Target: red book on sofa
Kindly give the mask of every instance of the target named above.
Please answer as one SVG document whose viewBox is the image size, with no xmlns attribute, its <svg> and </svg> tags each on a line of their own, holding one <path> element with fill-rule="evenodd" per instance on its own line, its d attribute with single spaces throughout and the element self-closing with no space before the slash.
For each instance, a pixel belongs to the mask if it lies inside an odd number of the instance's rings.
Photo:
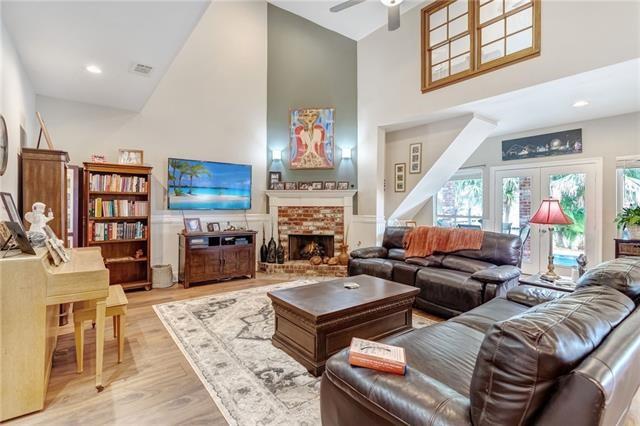
<svg viewBox="0 0 640 426">
<path fill-rule="evenodd" d="M 406 361 L 404 348 L 358 338 L 353 338 L 351 342 L 349 354 L 349 361 L 352 366 L 358 366 L 389 373 L 405 375 Z"/>
</svg>

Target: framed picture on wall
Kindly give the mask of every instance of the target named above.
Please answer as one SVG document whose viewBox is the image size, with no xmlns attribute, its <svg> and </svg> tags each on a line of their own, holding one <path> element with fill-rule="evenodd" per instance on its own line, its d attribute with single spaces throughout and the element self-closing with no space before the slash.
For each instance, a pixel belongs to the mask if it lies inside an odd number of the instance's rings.
<svg viewBox="0 0 640 426">
<path fill-rule="evenodd" d="M 409 173 L 413 174 L 417 174 L 421 173 L 422 151 L 422 143 L 415 143 L 410 145 L 410 156 L 409 169 Z"/>
<path fill-rule="evenodd" d="M 395 192 L 405 192 L 406 188 L 406 163 L 396 163 L 394 166 L 394 177 L 395 177 L 394 181 L 395 185 L 394 188 Z"/>
<path fill-rule="evenodd" d="M 303 108 L 290 111 L 289 147 L 290 169 L 333 169 L 335 152 L 334 141 L 334 124 L 335 108 Z"/>
<path fill-rule="evenodd" d="M 269 174 L 269 181 L 272 186 L 273 184 L 281 181 L 281 172 L 277 171 L 270 171 Z"/>
</svg>

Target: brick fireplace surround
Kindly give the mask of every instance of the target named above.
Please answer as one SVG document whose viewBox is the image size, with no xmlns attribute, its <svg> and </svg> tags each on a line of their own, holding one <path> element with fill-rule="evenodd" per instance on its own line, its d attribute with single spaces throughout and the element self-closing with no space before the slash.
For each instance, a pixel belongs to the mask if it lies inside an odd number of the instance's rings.
<svg viewBox="0 0 640 426">
<path fill-rule="evenodd" d="M 260 264 L 260 270 L 269 273 L 282 273 L 302 275 L 346 276 L 346 266 L 312 265 L 306 260 L 289 261 L 289 235 L 332 235 L 334 239 L 334 253 L 326 253 L 329 257 L 338 255 L 345 238 L 345 230 L 350 223 L 353 215 L 353 197 L 356 191 L 266 191 L 269 198 L 269 209 L 273 223 L 277 225 L 278 238 L 285 250 L 285 264 L 281 265 L 273 264 Z"/>
</svg>

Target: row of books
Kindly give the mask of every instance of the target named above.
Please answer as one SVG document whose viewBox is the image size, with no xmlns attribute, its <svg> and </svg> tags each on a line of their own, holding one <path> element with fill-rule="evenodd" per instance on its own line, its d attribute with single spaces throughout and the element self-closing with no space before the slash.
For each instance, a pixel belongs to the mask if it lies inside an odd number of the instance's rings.
<svg viewBox="0 0 640 426">
<path fill-rule="evenodd" d="M 148 183 L 145 177 L 131 176 L 123 176 L 116 174 L 109 175 L 103 174 L 90 174 L 90 191 L 111 192 L 141 192 L 143 193 L 148 191 Z"/>
<path fill-rule="evenodd" d="M 89 215 L 92 217 L 115 217 L 138 216 L 147 216 L 148 212 L 148 201 L 112 200 L 104 200 L 101 198 L 96 198 L 90 203 L 89 210 Z"/>
<path fill-rule="evenodd" d="M 89 221 L 89 226 L 88 235 L 90 241 L 103 241 L 122 240 L 143 239 L 147 237 L 147 226 L 143 223 L 139 221 L 137 222 L 125 223 L 127 222 L 104 223 Z"/>
</svg>

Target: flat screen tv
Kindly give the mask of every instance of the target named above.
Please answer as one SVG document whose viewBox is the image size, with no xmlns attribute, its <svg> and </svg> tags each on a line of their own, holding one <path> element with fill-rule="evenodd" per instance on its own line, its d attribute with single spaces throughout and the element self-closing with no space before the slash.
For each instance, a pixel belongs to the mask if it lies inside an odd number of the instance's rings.
<svg viewBox="0 0 640 426">
<path fill-rule="evenodd" d="M 168 169 L 168 208 L 176 210 L 197 210 L 204 209 L 227 210 L 243 210 L 251 208 L 251 191 L 252 167 L 248 165 L 170 158 Z"/>
</svg>

